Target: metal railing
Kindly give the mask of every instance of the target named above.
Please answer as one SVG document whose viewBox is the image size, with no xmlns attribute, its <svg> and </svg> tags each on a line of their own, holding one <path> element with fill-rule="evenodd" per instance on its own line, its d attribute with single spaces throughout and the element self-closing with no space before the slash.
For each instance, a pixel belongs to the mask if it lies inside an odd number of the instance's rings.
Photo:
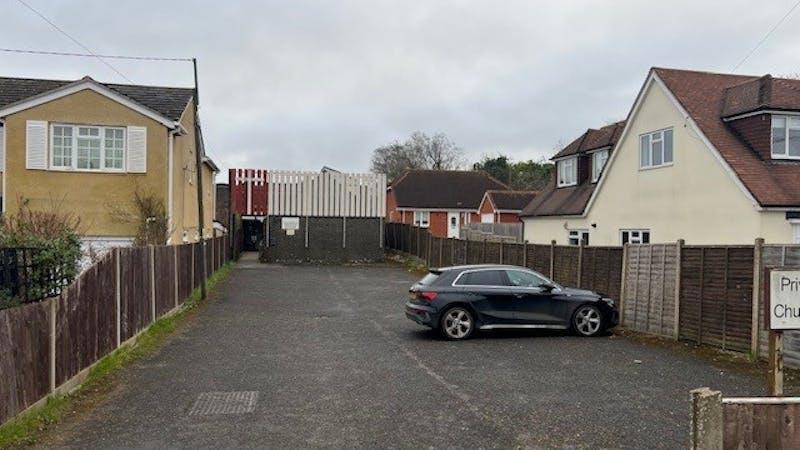
<svg viewBox="0 0 800 450">
<path fill-rule="evenodd" d="M 0 309 L 20 303 L 28 303 L 59 295 L 64 287 L 68 285 L 72 280 L 65 276 L 65 268 L 63 263 L 42 263 L 43 250 L 36 248 L 0 248 Z"/>
</svg>

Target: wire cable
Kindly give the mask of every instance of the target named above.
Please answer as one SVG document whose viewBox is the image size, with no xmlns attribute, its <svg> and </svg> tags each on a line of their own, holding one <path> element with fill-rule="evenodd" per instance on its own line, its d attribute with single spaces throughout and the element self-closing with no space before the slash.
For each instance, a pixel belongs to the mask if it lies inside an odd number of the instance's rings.
<svg viewBox="0 0 800 450">
<path fill-rule="evenodd" d="M 90 49 L 58 26 L 44 15 L 22 0 L 16 0 L 21 4 L 38 16 L 50 25 L 56 30 L 65 36 L 77 45 L 96 58 L 127 81 L 133 84 L 134 83 L 119 70 L 101 57 L 96 54 Z"/>
<path fill-rule="evenodd" d="M 746 56 L 731 70 L 734 72 L 746 62 L 755 52 L 786 20 L 799 5 L 800 7 L 800 0 L 798 0 L 789 10 L 766 34 Z"/>
<path fill-rule="evenodd" d="M 49 51 L 22 49 L 0 48 L 0 52 L 54 56 L 81 57 L 97 57 L 109 59 L 134 60 L 161 61 L 172 61 L 191 62 L 193 58 L 169 57 L 145 56 L 111 55 L 78 53 L 72 52 Z"/>
</svg>

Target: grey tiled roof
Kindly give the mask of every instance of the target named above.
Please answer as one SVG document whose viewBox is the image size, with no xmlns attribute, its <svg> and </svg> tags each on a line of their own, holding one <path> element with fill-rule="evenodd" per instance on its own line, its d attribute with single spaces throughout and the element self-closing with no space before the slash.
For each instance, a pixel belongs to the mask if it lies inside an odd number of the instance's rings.
<svg viewBox="0 0 800 450">
<path fill-rule="evenodd" d="M 181 88 L 99 83 L 112 90 L 157 113 L 169 119 L 177 121 L 193 96 L 193 88 Z M 33 79 L 0 77 L 0 109 L 38 95 L 60 88 L 78 81 Z"/>
</svg>

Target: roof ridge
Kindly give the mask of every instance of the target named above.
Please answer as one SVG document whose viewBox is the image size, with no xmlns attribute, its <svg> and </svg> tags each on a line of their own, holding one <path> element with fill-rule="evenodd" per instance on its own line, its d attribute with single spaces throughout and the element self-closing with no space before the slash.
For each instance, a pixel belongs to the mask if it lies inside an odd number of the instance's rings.
<svg viewBox="0 0 800 450">
<path fill-rule="evenodd" d="M 103 85 L 110 86 L 143 87 L 148 88 L 182 89 L 183 90 L 192 90 L 195 88 L 189 87 L 167 86 L 159 85 L 114 83 L 99 81 L 88 75 L 85 75 L 81 77 L 73 80 L 64 79 L 42 78 L 20 77 L 16 77 L 0 76 L 0 80 L 36 81 L 67 83 L 71 83 L 90 80 Z"/>
<path fill-rule="evenodd" d="M 758 75 L 736 74 L 733 73 L 717 72 L 706 70 L 684 69 L 664 67 L 654 66 L 651 69 L 655 71 L 662 70 L 668 71 L 683 72 L 695 73 L 711 75 L 720 75 L 745 78 L 746 77 L 757 78 L 761 77 Z"/>
</svg>

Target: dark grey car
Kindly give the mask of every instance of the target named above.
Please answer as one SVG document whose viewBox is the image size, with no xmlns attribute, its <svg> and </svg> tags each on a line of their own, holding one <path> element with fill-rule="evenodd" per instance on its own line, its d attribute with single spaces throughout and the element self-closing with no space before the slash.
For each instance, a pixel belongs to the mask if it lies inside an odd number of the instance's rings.
<svg viewBox="0 0 800 450">
<path fill-rule="evenodd" d="M 523 328 L 570 329 L 582 336 L 594 336 L 618 324 L 619 316 L 613 300 L 592 291 L 563 287 L 539 273 L 524 267 L 501 265 L 473 265 L 433 269 L 410 289 L 411 298 L 406 305 L 406 316 L 417 323 L 437 329 L 448 339 L 467 339 L 476 329 Z"/>
</svg>

